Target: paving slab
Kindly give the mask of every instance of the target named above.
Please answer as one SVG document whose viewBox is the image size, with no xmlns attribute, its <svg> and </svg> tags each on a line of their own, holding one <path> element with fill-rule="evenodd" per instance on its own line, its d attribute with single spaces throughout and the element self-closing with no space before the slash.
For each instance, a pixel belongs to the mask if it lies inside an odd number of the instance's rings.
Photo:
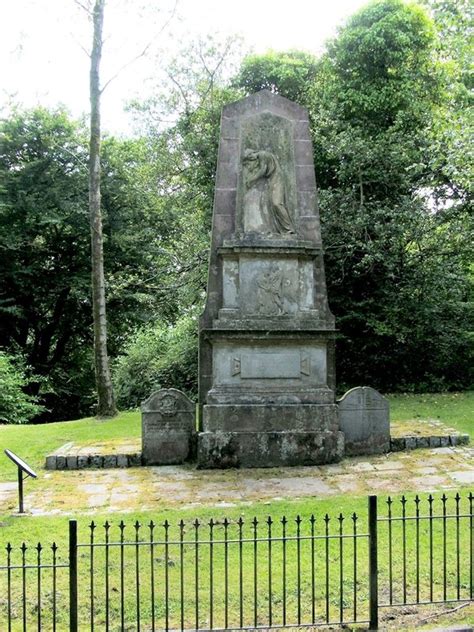
<svg viewBox="0 0 474 632">
<path fill-rule="evenodd" d="M 368 457 L 347 458 L 337 464 L 289 468 L 212 470 L 198 470 L 193 465 L 152 467 L 136 467 L 110 470 L 40 471 L 38 480 L 32 481 L 26 491 L 25 504 L 31 513 L 41 515 L 69 514 L 73 511 L 93 514 L 97 512 L 131 512 L 139 510 L 156 510 L 172 507 L 229 506 L 260 502 L 308 497 L 320 498 L 346 494 L 353 496 L 365 496 L 372 493 L 389 494 L 456 489 L 474 484 L 474 451 L 465 445 L 450 448 L 436 448 Z M 0 514 L 16 511 L 16 481 L 0 482 Z"/>
<path fill-rule="evenodd" d="M 373 466 L 377 470 L 385 471 L 396 470 L 401 470 L 405 469 L 403 463 L 396 461 L 386 461 L 388 462 L 377 463 Z"/>
<path fill-rule="evenodd" d="M 474 484 L 474 471 L 456 471 L 454 472 L 450 472 L 449 475 L 453 480 L 459 483 L 468 484 Z"/>
</svg>

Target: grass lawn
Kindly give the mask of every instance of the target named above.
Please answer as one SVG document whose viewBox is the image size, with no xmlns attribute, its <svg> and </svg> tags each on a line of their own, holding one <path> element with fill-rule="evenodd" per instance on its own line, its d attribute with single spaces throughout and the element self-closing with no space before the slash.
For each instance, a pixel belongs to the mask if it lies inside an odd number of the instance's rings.
<svg viewBox="0 0 474 632">
<path fill-rule="evenodd" d="M 288 516 L 287 536 L 296 535 L 296 515 L 302 516 L 301 534 L 308 536 L 311 532 L 310 515 L 316 515 L 315 534 L 325 535 L 325 513 L 330 515 L 329 532 L 336 537 L 341 526 L 337 516 L 344 515 L 343 534 L 353 535 L 353 513 L 358 514 L 358 533 L 367 532 L 367 498 L 340 496 L 327 498 L 271 501 L 218 509 L 211 507 L 147 512 L 135 511 L 132 516 L 96 514 L 95 542 L 104 542 L 104 522 L 111 521 L 109 540 L 120 542 L 119 521 L 125 520 L 124 540 L 132 543 L 124 547 L 123 560 L 120 545 L 111 548 L 106 575 L 104 548 L 94 548 L 94 569 L 91 573 L 89 548 L 79 549 L 80 616 L 82 629 L 86 630 L 91 616 L 90 583 L 93 576 L 95 596 L 94 613 L 96 629 L 104 629 L 106 594 L 112 629 L 119 630 L 121 597 L 129 623 L 123 630 L 136 629 L 137 603 L 136 572 L 140 572 L 140 590 L 138 603 L 143 629 L 150 624 L 151 585 L 156 586 L 155 609 L 158 627 L 165 622 L 164 596 L 168 585 L 170 625 L 180 627 L 180 591 L 184 587 L 185 625 L 195 626 L 196 552 L 192 519 L 200 519 L 199 536 L 204 542 L 198 549 L 199 571 L 198 585 L 201 625 L 209 625 L 211 593 L 213 600 L 214 627 L 223 624 L 227 590 L 229 623 L 238 624 L 240 602 L 239 575 L 242 564 L 244 624 L 252 626 L 255 616 L 260 624 L 268 622 L 270 604 L 275 622 L 282 621 L 284 605 L 289 623 L 297 623 L 298 597 L 301 593 L 301 621 L 311 621 L 311 548 L 313 539 L 301 540 L 299 571 L 296 539 L 290 539 L 283 552 L 281 516 Z M 421 599 L 428 598 L 430 583 L 429 547 L 433 549 L 434 598 L 443 599 L 443 585 L 446 580 L 448 598 L 455 597 L 458 586 L 463 598 L 469 593 L 469 566 L 472 562 L 472 538 L 469 519 L 461 519 L 458 532 L 456 518 L 447 519 L 447 536 L 443 530 L 443 521 L 437 521 L 431 537 L 427 521 L 407 522 L 405 558 L 403 552 L 401 522 L 394 522 L 392 536 L 392 584 L 395 600 L 402 600 L 402 575 L 407 577 L 407 601 L 415 600 L 417 581 Z M 339 537 L 328 540 L 315 539 L 316 621 L 323 621 L 328 610 L 332 621 L 339 617 L 341 606 L 346 620 L 351 620 L 356 603 L 359 618 L 366 618 L 368 603 L 367 585 L 368 549 L 365 537 L 357 541 L 357 561 L 354 566 L 354 541 L 352 537 L 344 538 L 342 561 Z M 45 455 L 67 442 L 86 444 L 140 437 L 140 412 L 129 412 L 107 421 L 88 419 L 37 426 L 0 426 L 0 448 L 7 447 L 20 455 L 39 471 L 43 467 Z M 34 563 L 39 552 L 34 548 L 39 541 L 45 548 L 41 553 L 43 561 L 50 562 L 52 541 L 58 545 L 57 562 L 67 561 L 68 516 L 0 516 L 0 566 L 5 562 L 6 541 L 14 543 L 13 562 L 21 566 L 20 542 L 27 542 L 26 560 Z M 473 433 L 474 425 L 474 392 L 464 393 L 389 396 L 393 421 L 436 419 L 463 432 Z M 382 521 L 379 534 L 380 600 L 389 600 L 389 545 L 387 523 Z M 57 569 L 58 631 L 67 628 L 67 569 Z M 14 622 L 12 630 L 22 629 L 21 586 L 22 570 L 13 571 L 12 590 Z M 50 629 L 52 596 L 50 569 L 42 573 L 44 630 Z M 32 569 L 28 571 L 27 615 L 32 627 L 38 613 L 35 589 L 38 574 Z M 407 607 L 389 613 L 396 618 L 386 621 L 395 629 L 409 629 L 410 613 L 420 625 L 419 610 Z M 473 605 L 465 609 L 425 624 L 469 623 L 474 615 Z M 0 630 L 6 629 L 6 573 L 0 569 Z M 252 537 L 256 528 L 260 542 L 245 542 L 240 553 L 236 520 L 241 516 L 245 519 L 244 539 Z M 3 456 L 0 460 L 0 481 L 15 481 L 16 472 L 9 460 Z M 164 539 L 164 519 L 170 522 L 168 548 L 162 543 L 149 546 L 149 524 L 152 519 L 156 526 L 154 532 L 155 543 Z M 90 542 L 89 517 L 72 516 L 78 519 L 80 543 Z M 273 517 L 272 566 L 268 562 L 268 514 Z M 223 514 L 235 522 L 228 530 L 229 545 L 225 553 Z M 178 523 L 182 518 L 187 523 L 183 530 L 184 545 L 181 551 Z M 209 543 L 211 517 L 219 522 L 213 529 L 213 548 Z M 460 513 L 468 512 L 467 494 L 464 489 Z M 447 514 L 456 515 L 451 491 Z M 421 514 L 427 514 L 428 506 L 424 495 L 420 508 Z M 435 514 L 441 511 L 440 494 L 436 494 Z M 386 504 L 381 497 L 379 512 L 386 515 Z M 414 511 L 413 494 L 409 498 L 410 514 Z M 121 585 L 120 574 L 123 566 L 126 581 Z M 329 588 L 328 604 L 325 598 L 326 582 Z M 400 514 L 401 506 L 398 498 L 395 511 Z M 214 580 L 211 588 L 210 571 L 212 564 Z M 456 554 L 458 542 L 460 547 L 459 566 Z M 342 578 L 343 602 L 339 597 Z M 255 528 L 251 522 L 254 517 L 259 521 Z M 445 550 L 447 567 L 443 576 Z M 448 607 L 439 604 L 437 612 Z M 354 584 L 354 567 L 358 578 Z M 142 526 L 135 529 L 135 520 Z"/>
<path fill-rule="evenodd" d="M 256 614 L 258 623 L 266 625 L 271 602 L 273 622 L 282 621 L 284 604 L 288 623 L 297 623 L 299 606 L 302 622 L 312 621 L 312 547 L 314 542 L 315 613 L 317 622 L 324 622 L 327 611 L 331 621 L 338 621 L 342 607 L 344 619 L 350 621 L 357 606 L 357 618 L 363 620 L 368 617 L 368 540 L 362 535 L 367 533 L 367 499 L 341 497 L 324 500 L 313 499 L 277 501 L 223 509 L 206 508 L 147 513 L 138 511 L 132 516 L 94 516 L 94 569 L 91 574 L 91 548 L 80 548 L 78 558 L 81 629 L 86 630 L 91 617 L 91 575 L 94 585 L 94 622 L 97 629 L 104 629 L 107 601 L 111 629 L 119 630 L 121 602 L 123 598 L 126 630 L 135 629 L 137 613 L 137 592 L 141 622 L 146 630 L 150 624 L 152 585 L 154 589 L 156 624 L 161 629 L 165 622 L 167 593 L 170 627 L 179 627 L 181 620 L 181 587 L 184 591 L 184 620 L 187 627 L 194 628 L 196 613 L 196 558 L 198 563 L 199 620 L 202 627 L 209 627 L 212 592 L 214 626 L 223 625 L 227 601 L 229 623 L 239 625 L 241 572 L 244 625 L 252 626 Z M 430 542 L 433 548 L 433 598 L 442 600 L 445 580 L 448 599 L 455 599 L 458 584 L 461 598 L 469 597 L 470 519 L 460 518 L 458 532 L 455 520 L 448 519 L 445 536 L 442 519 L 435 521 L 431 540 L 428 521 L 406 523 L 406 549 L 402 545 L 403 524 L 399 521 L 392 524 L 392 582 L 389 573 L 389 534 L 387 521 L 379 523 L 379 594 L 381 603 L 388 603 L 392 586 L 394 603 L 403 599 L 403 576 L 406 575 L 406 601 L 415 601 L 418 583 L 420 600 L 428 599 L 430 588 Z M 3 522 L 4 533 L 13 534 L 16 545 L 11 561 L 21 566 L 21 552 L 18 545 L 23 539 L 30 543 L 26 555 L 27 563 L 35 562 L 37 553 L 34 547 L 39 540 L 46 547 L 42 553 L 44 563 L 52 561 L 49 546 L 54 539 L 58 545 L 58 563 L 67 561 L 67 519 L 56 517 L 26 519 L 10 517 Z M 66 626 L 67 569 L 59 569 L 57 576 L 59 630 Z M 13 572 L 13 592 L 16 616 L 14 630 L 21 629 L 21 568 Z M 28 570 L 28 619 L 33 625 L 36 615 L 36 571 Z M 396 629 L 409 629 L 403 616 L 417 609 L 406 607 L 397 610 L 380 610 L 381 618 L 387 613 Z M 79 519 L 79 543 L 90 543 L 89 519 Z M 104 549 L 96 546 L 105 540 L 104 522 L 109 519 L 108 539 L 114 544 L 106 560 Z M 52 577 L 50 571 L 43 571 L 42 579 L 47 607 Z M 273 517 L 271 559 L 269 565 L 268 514 Z M 357 524 L 357 559 L 354 563 L 354 513 L 358 515 Z M 435 494 L 434 515 L 442 514 L 441 494 Z M 410 516 L 416 513 L 412 495 L 408 495 L 406 514 Z M 0 597 L 0 630 L 4 624 L 6 601 Z M 0 595 L 6 595 L 6 573 L 0 571 Z M 239 528 L 236 522 L 241 516 L 244 520 L 242 548 L 239 543 Z M 120 521 L 125 520 L 123 558 L 120 543 Z M 451 492 L 446 514 L 455 515 L 455 503 Z M 398 497 L 393 507 L 393 516 L 401 516 L 402 506 Z M 469 504 L 464 491 L 459 514 L 465 514 Z M 459 621 L 468 621 L 474 610 L 460 611 Z M 419 508 L 421 516 L 428 514 L 428 505 L 424 496 Z M 196 530 L 192 522 L 198 516 L 199 547 L 194 546 Z M 387 507 L 382 498 L 379 504 L 380 517 L 387 517 Z M 231 521 L 225 542 L 224 512 Z M 322 538 L 326 531 L 325 513 L 331 517 L 328 525 L 329 541 Z M 285 527 L 287 540 L 283 546 L 283 514 L 289 519 Z M 310 539 L 312 513 L 316 518 L 314 530 L 315 540 Z M 301 518 L 299 548 L 296 539 L 298 514 Z M 165 545 L 164 519 L 169 520 L 168 541 Z M 151 547 L 149 523 L 152 519 L 155 525 Z M 45 623 L 50 620 L 46 606 L 42 615 Z M 211 533 L 209 522 L 212 517 L 216 521 Z M 458 564 L 456 552 L 458 543 L 461 553 Z M 185 523 L 181 532 L 178 524 L 182 518 Z M 339 539 L 340 528 L 347 539 Z M 445 549 L 447 571 L 443 571 Z M 256 546 L 253 538 L 255 533 L 259 539 Z M 341 528 L 340 513 L 345 517 Z M 358 577 L 354 583 L 354 568 Z M 440 613 L 445 606 L 437 606 Z M 125 580 L 121 582 L 122 568 Z"/>
<path fill-rule="evenodd" d="M 421 394 L 397 394 L 388 396 L 390 403 L 391 419 L 395 421 L 408 421 L 412 419 L 420 420 L 433 419 L 439 420 L 449 426 L 466 433 L 471 434 L 471 438 L 474 442 L 474 391 L 459 393 Z"/>
<path fill-rule="evenodd" d="M 30 464 L 32 468 L 38 470 L 44 467 L 45 456 L 66 443 L 71 442 L 87 445 L 102 441 L 118 439 L 137 438 L 141 437 L 141 429 L 140 412 L 122 412 L 116 418 L 109 420 L 98 420 L 94 418 L 86 418 L 78 420 L 38 425 L 24 425 L 20 426 L 6 425 L 0 426 L 0 449 L 8 448 L 19 455 Z M 2 456 L 0 460 L 0 481 L 15 480 L 16 474 L 11 462 Z"/>
<path fill-rule="evenodd" d="M 46 455 L 68 442 L 86 444 L 117 439 L 135 439 L 141 436 L 140 412 L 124 412 L 114 419 L 104 421 L 93 418 L 39 425 L 11 426 L 0 426 L 0 448 L 8 448 L 21 456 L 35 469 L 42 469 Z M 403 394 L 389 395 L 392 421 L 403 421 L 429 419 L 438 419 L 461 432 L 474 433 L 474 391 L 461 393 L 423 394 L 419 395 Z M 0 481 L 15 480 L 15 471 L 8 459 L 0 458 Z"/>
</svg>

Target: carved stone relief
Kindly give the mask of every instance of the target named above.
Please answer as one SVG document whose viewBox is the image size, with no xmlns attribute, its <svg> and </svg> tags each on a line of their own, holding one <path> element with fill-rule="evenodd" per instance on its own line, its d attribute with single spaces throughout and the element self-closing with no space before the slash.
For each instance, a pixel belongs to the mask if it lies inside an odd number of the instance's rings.
<svg viewBox="0 0 474 632">
<path fill-rule="evenodd" d="M 240 273 L 241 299 L 241 308 L 244 313 L 258 317 L 284 317 L 297 312 L 299 300 L 298 265 L 297 261 L 281 260 L 258 260 L 249 258 L 241 260 Z"/>
<path fill-rule="evenodd" d="M 195 405 L 186 395 L 175 389 L 163 389 L 153 393 L 141 406 L 142 414 L 142 456 L 145 464 L 161 464 L 180 463 L 192 456 L 195 448 Z"/>
<path fill-rule="evenodd" d="M 264 226 L 264 232 L 268 234 L 295 234 L 294 222 L 287 207 L 287 197 L 286 188 L 282 171 L 279 161 L 276 155 L 269 151 L 246 149 L 243 159 L 245 185 L 247 190 L 244 199 L 244 212 L 248 215 L 258 211 L 257 215 Z"/>
<path fill-rule="evenodd" d="M 256 285 L 257 305 L 257 311 L 260 315 L 281 316 L 284 312 L 283 296 L 282 291 L 283 277 L 282 272 L 274 268 L 270 268 L 257 277 L 255 281 Z"/>
<path fill-rule="evenodd" d="M 296 187 L 293 146 L 292 141 L 293 130 L 291 122 L 284 118 L 267 112 L 251 117 L 243 123 L 241 142 L 239 200 L 241 223 L 244 233 L 253 233 L 263 237 L 291 238 L 296 235 L 295 215 L 296 211 Z"/>
</svg>

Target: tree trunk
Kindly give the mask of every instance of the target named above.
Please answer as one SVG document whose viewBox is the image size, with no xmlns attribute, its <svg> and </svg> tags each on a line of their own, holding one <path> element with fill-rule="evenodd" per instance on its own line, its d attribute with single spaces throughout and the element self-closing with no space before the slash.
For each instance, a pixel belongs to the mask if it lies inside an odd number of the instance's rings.
<svg viewBox="0 0 474 632">
<path fill-rule="evenodd" d="M 103 247 L 100 181 L 101 170 L 100 161 L 101 130 L 100 123 L 100 101 L 101 95 L 99 71 L 102 51 L 102 32 L 105 0 L 96 0 L 93 12 L 93 40 L 90 71 L 90 100 L 91 110 L 90 133 L 89 178 L 89 202 L 91 233 L 92 295 L 94 338 L 94 355 L 97 395 L 98 399 L 97 412 L 98 417 L 113 416 L 117 413 L 115 403 L 110 371 L 107 347 L 107 331 Z"/>
</svg>

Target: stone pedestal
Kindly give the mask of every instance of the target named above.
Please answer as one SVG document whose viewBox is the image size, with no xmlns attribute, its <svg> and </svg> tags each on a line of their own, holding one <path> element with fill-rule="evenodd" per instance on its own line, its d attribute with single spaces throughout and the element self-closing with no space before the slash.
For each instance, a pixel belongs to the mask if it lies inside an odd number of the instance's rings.
<svg viewBox="0 0 474 632">
<path fill-rule="evenodd" d="M 225 107 L 222 114 L 206 309 L 200 321 L 199 396 L 201 411 L 201 430 L 198 441 L 198 462 L 201 467 L 271 466 L 322 463 L 338 460 L 343 454 L 343 436 L 339 431 L 335 398 L 334 341 L 335 331 L 334 318 L 328 308 L 312 152 L 307 112 L 299 106 L 266 90 Z"/>
<path fill-rule="evenodd" d="M 264 404 L 256 405 L 208 405 L 204 407 L 203 427 L 207 429 L 199 435 L 198 461 L 201 467 L 264 467 L 319 464 L 334 461 L 343 453 L 343 435 L 338 432 L 337 411 L 335 406 L 304 404 L 276 405 Z"/>
</svg>

